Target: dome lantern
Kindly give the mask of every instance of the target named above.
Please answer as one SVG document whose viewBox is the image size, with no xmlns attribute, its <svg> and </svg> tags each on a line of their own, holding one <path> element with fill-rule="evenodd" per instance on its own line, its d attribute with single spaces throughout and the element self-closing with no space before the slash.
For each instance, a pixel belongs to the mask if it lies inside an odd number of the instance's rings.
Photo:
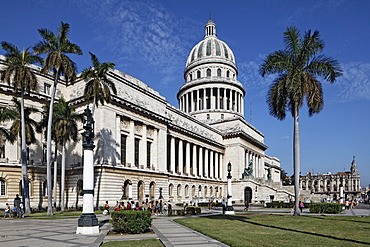
<svg viewBox="0 0 370 247">
<path fill-rule="evenodd" d="M 216 36 L 216 27 L 215 23 L 211 20 L 210 20 L 206 23 L 205 30 L 205 37 L 212 36 Z"/>
</svg>

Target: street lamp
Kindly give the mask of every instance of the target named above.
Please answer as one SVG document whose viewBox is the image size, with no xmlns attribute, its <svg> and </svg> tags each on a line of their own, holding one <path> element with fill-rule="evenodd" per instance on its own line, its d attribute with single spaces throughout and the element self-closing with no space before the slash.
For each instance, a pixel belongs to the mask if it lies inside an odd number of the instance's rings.
<svg viewBox="0 0 370 247">
<path fill-rule="evenodd" d="M 83 153 L 84 157 L 83 170 L 83 210 L 81 215 L 78 221 L 77 234 L 91 235 L 99 233 L 99 229 L 98 220 L 94 212 L 93 204 L 94 200 L 94 159 L 93 150 L 95 146 L 93 141 L 94 137 L 94 122 L 91 111 L 88 106 L 83 113 L 86 117 L 86 121 L 84 121 L 84 128 L 85 130 L 83 134 Z"/>
<path fill-rule="evenodd" d="M 232 176 L 231 175 L 231 163 L 230 160 L 227 166 L 228 175 L 227 176 L 227 203 L 225 211 L 225 214 L 235 214 L 232 204 L 232 200 L 231 181 Z"/>
</svg>

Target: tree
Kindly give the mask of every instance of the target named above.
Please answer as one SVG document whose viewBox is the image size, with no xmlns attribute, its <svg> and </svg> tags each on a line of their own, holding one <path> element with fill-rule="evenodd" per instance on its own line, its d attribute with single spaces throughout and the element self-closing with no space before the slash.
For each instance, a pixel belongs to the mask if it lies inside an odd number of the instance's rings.
<svg viewBox="0 0 370 247">
<path fill-rule="evenodd" d="M 30 207 L 29 190 L 29 184 L 27 172 L 27 159 L 26 138 L 25 115 L 24 98 L 25 90 L 35 90 L 38 84 L 36 74 L 31 68 L 30 65 L 36 63 L 42 64 L 42 58 L 38 56 L 33 55 L 29 52 L 29 48 L 21 51 L 13 44 L 3 41 L 1 43 L 2 47 L 6 52 L 6 61 L 7 67 L 2 72 L 1 78 L 3 81 L 13 85 L 15 91 L 20 91 L 21 98 L 20 107 L 20 113 L 21 151 L 22 173 L 22 195 L 25 207 L 25 213 L 31 213 Z"/>
<path fill-rule="evenodd" d="M 60 76 L 63 75 L 67 83 L 74 80 L 76 76 L 76 64 L 65 54 L 75 54 L 82 55 L 82 52 L 79 46 L 70 42 L 68 38 L 70 26 L 68 23 L 61 22 L 61 25 L 58 30 L 58 34 L 56 35 L 48 29 L 37 29 L 43 40 L 39 42 L 33 47 L 35 54 L 47 54 L 42 70 L 43 73 L 48 73 L 52 70 L 54 74 L 54 82 L 52 87 L 48 119 L 47 134 L 47 188 L 50 192 L 51 190 L 51 134 L 53 110 L 56 88 L 58 84 Z M 52 208 L 51 193 L 48 193 L 48 208 L 47 215 L 52 215 Z"/>
<path fill-rule="evenodd" d="M 260 66 L 259 71 L 262 76 L 269 74 L 278 74 L 270 88 L 267 97 L 267 101 L 269 108 L 269 114 L 281 120 L 285 119 L 287 111 L 291 112 L 294 120 L 293 160 L 294 172 L 295 208 L 295 215 L 299 216 L 299 185 L 300 163 L 300 150 L 299 127 L 298 121 L 299 111 L 305 100 L 307 104 L 309 116 L 320 112 L 324 106 L 322 86 L 318 78 L 319 77 L 331 83 L 335 82 L 338 77 L 342 75 L 342 71 L 337 60 L 321 54 L 325 46 L 317 30 L 312 33 L 310 29 L 302 36 L 296 27 L 288 27 L 284 34 L 284 39 L 285 49 L 274 52 L 268 55 Z"/>
<path fill-rule="evenodd" d="M 11 108 L 7 108 L 3 107 L 5 108 L 0 108 L 0 123 L 2 123 L 16 119 L 17 113 L 17 112 L 15 109 Z M 0 127 L 0 146 L 4 145 L 6 141 L 13 143 L 15 142 L 15 136 L 11 134 L 9 130 L 3 127 Z"/>
<path fill-rule="evenodd" d="M 54 123 L 54 127 L 55 135 L 60 142 L 62 146 L 62 155 L 61 178 L 61 211 L 64 211 L 64 206 L 65 202 L 64 199 L 65 177 L 65 171 L 66 149 L 66 143 L 71 140 L 77 141 L 78 135 L 78 129 L 77 122 L 83 122 L 84 118 L 84 114 L 77 114 L 74 107 L 67 102 L 62 98 L 55 105 L 54 112 L 54 116 L 55 120 Z"/>
<path fill-rule="evenodd" d="M 90 57 L 91 55 L 91 60 L 93 67 L 90 67 L 82 72 L 80 76 L 85 81 L 87 82 L 85 87 L 84 94 L 84 99 L 89 99 L 93 98 L 92 114 L 94 114 L 94 106 L 98 107 L 99 101 L 103 106 L 105 102 L 111 102 L 111 89 L 114 94 L 118 93 L 117 92 L 115 85 L 109 78 L 108 80 L 107 74 L 109 70 L 114 68 L 115 64 L 111 62 L 105 62 L 101 63 L 97 57 L 89 51 Z"/>
</svg>

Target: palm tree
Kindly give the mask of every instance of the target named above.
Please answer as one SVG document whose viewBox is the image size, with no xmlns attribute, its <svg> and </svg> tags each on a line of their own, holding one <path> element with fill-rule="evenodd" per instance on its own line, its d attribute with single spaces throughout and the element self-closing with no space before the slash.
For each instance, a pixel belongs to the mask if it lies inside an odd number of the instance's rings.
<svg viewBox="0 0 370 247">
<path fill-rule="evenodd" d="M 3 107 L 5 108 L 0 108 L 0 123 L 5 123 L 3 122 L 10 121 L 16 119 L 17 113 L 15 109 L 11 108 L 7 108 Z M 13 143 L 15 142 L 15 136 L 10 133 L 9 130 L 3 127 L 0 127 L 0 146 L 4 145 L 6 141 Z"/>
<path fill-rule="evenodd" d="M 84 98 L 89 99 L 93 98 L 92 114 L 94 114 L 95 106 L 98 107 L 99 101 L 103 106 L 105 102 L 110 102 L 111 98 L 111 89 L 114 94 L 118 93 L 117 92 L 115 85 L 109 78 L 108 80 L 107 74 L 109 70 L 114 68 L 115 64 L 111 62 L 105 62 L 101 63 L 97 57 L 89 51 L 90 57 L 91 55 L 91 60 L 93 67 L 90 67 L 82 72 L 80 76 L 83 79 L 87 82 L 84 92 Z"/>
<path fill-rule="evenodd" d="M 258 70 L 263 77 L 267 74 L 278 74 L 278 76 L 274 81 L 269 90 L 267 97 L 270 115 L 282 120 L 286 118 L 286 110 L 290 111 L 294 119 L 294 129 L 293 152 L 295 203 L 295 211 L 294 215 L 299 215 L 299 186 L 300 164 L 300 151 L 299 128 L 298 120 L 299 114 L 299 110 L 306 99 L 307 106 L 310 116 L 321 111 L 324 105 L 323 98 L 323 89 L 318 77 L 331 83 L 335 82 L 336 78 L 343 74 L 338 61 L 321 54 L 325 46 L 323 40 L 319 38 L 319 33 L 316 29 L 312 34 L 311 30 L 307 31 L 302 37 L 296 27 L 288 27 L 284 35 L 284 39 L 285 49 L 274 52 L 268 55 Z"/>
<path fill-rule="evenodd" d="M 84 118 L 84 114 L 77 114 L 74 107 L 67 102 L 62 98 L 55 104 L 54 115 L 55 120 L 54 125 L 55 135 L 62 145 L 62 155 L 61 178 L 61 211 L 64 211 L 64 206 L 65 202 L 64 198 L 65 178 L 65 171 L 66 149 L 66 143 L 70 140 L 77 141 L 78 135 L 78 129 L 77 122 L 83 122 Z"/>
<path fill-rule="evenodd" d="M 31 116 L 31 114 L 34 114 L 39 112 L 40 111 L 35 108 L 31 107 L 24 107 L 25 130 L 26 141 L 26 145 L 28 145 L 36 143 L 36 133 L 35 131 L 38 125 L 38 124 Z M 21 129 L 22 124 L 21 117 L 22 113 L 22 109 L 21 102 L 20 102 L 14 97 L 12 101 L 13 101 L 15 108 L 16 113 L 15 118 L 12 123 L 10 130 L 11 135 L 16 136 L 20 135 L 18 136 L 22 139 L 22 127 Z"/>
<path fill-rule="evenodd" d="M 54 74 L 54 82 L 52 88 L 48 119 L 47 134 L 47 183 L 48 191 L 51 191 L 51 136 L 53 109 L 56 89 L 60 76 L 64 75 L 67 83 L 74 80 L 76 76 L 76 64 L 65 54 L 75 54 L 82 55 L 82 52 L 79 46 L 69 41 L 68 37 L 70 24 L 61 22 L 61 25 L 58 31 L 57 37 L 54 33 L 47 29 L 37 29 L 43 39 L 43 41 L 38 42 L 34 47 L 34 52 L 37 54 L 48 54 L 42 69 L 42 73 L 48 73 L 51 69 Z M 52 206 L 51 195 L 49 192 L 48 197 L 48 208 L 47 215 L 52 215 Z"/>
<path fill-rule="evenodd" d="M 37 79 L 34 71 L 30 67 L 31 64 L 37 63 L 42 64 L 42 58 L 38 56 L 32 54 L 28 51 L 29 47 L 25 50 L 20 51 L 16 46 L 10 43 L 3 41 L 1 43 L 2 47 L 6 52 L 6 59 L 7 67 L 2 71 L 1 79 L 5 82 L 10 84 L 12 83 L 15 90 L 20 90 L 21 98 L 20 106 L 21 132 L 21 148 L 22 176 L 22 187 L 23 195 L 22 195 L 25 206 L 25 213 L 30 213 L 29 189 L 28 188 L 29 185 L 27 171 L 27 163 L 26 134 L 25 122 L 24 103 L 24 96 L 25 90 L 35 90 L 37 87 Z"/>
</svg>

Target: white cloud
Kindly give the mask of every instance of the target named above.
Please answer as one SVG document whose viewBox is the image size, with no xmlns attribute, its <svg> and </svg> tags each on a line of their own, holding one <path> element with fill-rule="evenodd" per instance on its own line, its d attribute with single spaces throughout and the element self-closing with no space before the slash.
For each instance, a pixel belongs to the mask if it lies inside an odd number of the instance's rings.
<svg viewBox="0 0 370 247">
<path fill-rule="evenodd" d="M 247 91 L 252 92 L 258 96 L 263 96 L 267 95 L 268 90 L 273 81 L 276 77 L 275 75 L 265 75 L 265 77 L 262 77 L 259 73 L 259 67 L 262 63 L 262 55 L 254 61 L 249 61 L 243 62 L 238 65 L 239 73 L 239 75 L 238 80 L 242 83 L 244 87 Z"/>
<path fill-rule="evenodd" d="M 186 59 L 191 48 L 194 44 L 194 40 L 199 40 L 203 36 L 199 36 L 193 31 L 199 29 L 199 24 L 192 20 L 177 16 L 169 11 L 158 2 L 142 1 L 101 0 L 103 1 L 85 1 L 81 3 L 86 10 L 86 13 L 92 15 L 96 29 L 96 40 L 105 46 L 106 49 L 113 53 L 117 57 L 111 58 L 117 61 L 117 67 L 125 68 L 129 64 L 141 64 L 146 68 L 150 68 L 169 78 L 173 77 L 165 73 L 176 71 L 177 75 L 185 66 Z M 161 83 L 166 84 L 168 80 L 162 80 Z"/>
<path fill-rule="evenodd" d="M 370 63 L 352 62 L 353 63 L 343 64 L 343 76 L 339 78 L 337 82 L 334 83 L 334 85 L 338 91 L 337 96 L 340 101 L 344 102 L 362 100 L 370 100 Z"/>
</svg>

